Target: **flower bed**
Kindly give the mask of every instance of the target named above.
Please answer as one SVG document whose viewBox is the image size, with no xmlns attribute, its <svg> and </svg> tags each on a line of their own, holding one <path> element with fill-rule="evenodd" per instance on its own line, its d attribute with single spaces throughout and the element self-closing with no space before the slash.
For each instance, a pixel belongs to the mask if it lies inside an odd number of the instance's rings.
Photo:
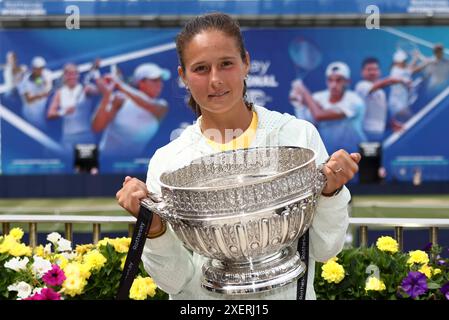
<svg viewBox="0 0 449 320">
<path fill-rule="evenodd" d="M 105 238 L 96 244 L 79 245 L 72 251 L 71 242 L 63 238 L 56 231 L 47 236 L 48 243 L 44 246 L 41 245 L 33 249 L 20 242 L 24 233 L 20 228 L 13 228 L 9 234 L 0 237 L 0 299 L 50 300 L 71 299 L 83 299 L 87 300 L 104 299 L 114 299 L 118 290 L 120 280 L 131 238 L 117 238 L 113 239 Z M 167 299 L 168 295 L 157 287 L 153 280 L 148 276 L 141 262 L 138 274 L 131 287 L 129 297 L 136 300 L 144 300 Z"/>
<path fill-rule="evenodd" d="M 443 259 L 440 255 L 442 248 L 436 245 L 429 244 L 422 250 L 416 250 L 405 253 L 399 251 L 397 242 L 392 237 L 380 237 L 374 246 L 366 248 L 353 248 L 345 249 L 336 257 L 331 259 L 325 263 L 316 263 L 315 288 L 317 299 L 385 299 L 391 300 L 404 299 L 428 300 L 433 299 L 449 299 L 449 259 Z"/>
</svg>

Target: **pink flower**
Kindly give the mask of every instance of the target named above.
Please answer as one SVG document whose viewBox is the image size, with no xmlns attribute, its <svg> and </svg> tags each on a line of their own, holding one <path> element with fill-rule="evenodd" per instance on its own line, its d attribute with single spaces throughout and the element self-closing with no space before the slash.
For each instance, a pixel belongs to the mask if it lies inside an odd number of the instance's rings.
<svg viewBox="0 0 449 320">
<path fill-rule="evenodd" d="M 50 286 L 58 286 L 62 284 L 66 278 L 65 274 L 64 273 L 57 264 L 53 264 L 51 269 L 44 274 L 42 278 L 45 284 L 49 285 Z"/>
<path fill-rule="evenodd" d="M 36 293 L 33 295 L 23 300 L 61 300 L 61 298 L 60 294 L 56 292 L 51 288 L 44 288 L 39 292 L 41 293 Z"/>
<path fill-rule="evenodd" d="M 35 294 L 28 297 L 23 300 L 44 300 L 44 298 L 41 294 L 37 293 L 35 293 Z"/>
<path fill-rule="evenodd" d="M 61 300 L 61 298 L 60 294 L 56 292 L 51 288 L 45 288 L 43 289 L 42 289 L 40 294 L 44 296 L 46 298 L 43 300 Z M 65 275 L 64 278 L 65 280 Z"/>
</svg>

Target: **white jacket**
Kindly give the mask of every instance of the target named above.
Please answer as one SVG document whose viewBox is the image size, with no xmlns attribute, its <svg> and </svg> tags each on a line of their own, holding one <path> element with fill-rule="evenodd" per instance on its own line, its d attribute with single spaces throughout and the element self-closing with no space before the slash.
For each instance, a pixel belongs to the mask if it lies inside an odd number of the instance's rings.
<svg viewBox="0 0 449 320">
<path fill-rule="evenodd" d="M 147 240 L 143 251 L 142 260 L 147 271 L 161 289 L 170 294 L 170 299 L 296 299 L 296 281 L 283 287 L 266 292 L 255 294 L 232 296 L 209 292 L 202 288 L 200 284 L 202 265 L 207 259 L 186 249 L 169 227 L 167 232 L 158 238 Z M 350 197 L 349 190 L 345 187 L 338 195 L 331 197 L 320 197 L 316 214 L 309 232 L 309 260 L 306 299 L 316 299 L 313 285 L 315 269 L 315 261 L 323 262 L 335 256 L 343 248 L 348 222 L 348 212 L 347 208 Z M 255 106 L 258 117 L 258 125 L 255 137 L 250 147 L 275 146 L 297 146 L 313 149 L 317 154 L 317 165 L 324 162 L 328 156 L 326 149 L 315 127 L 308 122 L 296 118 L 291 115 L 268 110 L 262 107 Z M 156 151 L 149 164 L 146 184 L 151 192 L 161 193 L 157 178 L 165 171 L 179 168 L 202 156 L 217 152 L 206 141 L 201 132 L 198 122 L 186 128 L 178 138 Z"/>
</svg>

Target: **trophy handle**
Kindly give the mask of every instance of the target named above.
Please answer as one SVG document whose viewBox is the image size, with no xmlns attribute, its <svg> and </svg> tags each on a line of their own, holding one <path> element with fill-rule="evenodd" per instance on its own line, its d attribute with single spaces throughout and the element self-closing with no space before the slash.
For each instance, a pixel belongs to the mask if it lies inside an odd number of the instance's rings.
<svg viewBox="0 0 449 320">
<path fill-rule="evenodd" d="M 315 185 L 315 189 L 314 191 L 317 196 L 320 196 L 327 182 L 327 179 L 324 173 L 323 172 L 323 168 L 325 164 L 324 162 L 317 167 L 316 172 L 317 177 Z"/>
<path fill-rule="evenodd" d="M 168 205 L 160 195 L 153 193 L 149 193 L 149 197 L 141 200 L 139 204 L 154 213 L 155 213 L 165 220 L 169 222 L 176 218 L 176 216 L 172 210 L 168 210 Z"/>
</svg>

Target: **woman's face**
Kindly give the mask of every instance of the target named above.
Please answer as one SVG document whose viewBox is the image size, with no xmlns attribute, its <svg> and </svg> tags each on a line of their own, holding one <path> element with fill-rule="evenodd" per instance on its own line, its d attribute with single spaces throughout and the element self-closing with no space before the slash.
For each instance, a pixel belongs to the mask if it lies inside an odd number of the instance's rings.
<svg viewBox="0 0 449 320">
<path fill-rule="evenodd" d="M 76 66 L 72 65 L 65 67 L 64 72 L 64 82 L 67 86 L 71 87 L 75 87 L 78 83 L 79 78 L 79 74 L 77 70 Z"/>
<path fill-rule="evenodd" d="M 184 49 L 183 58 L 185 66 L 184 72 L 180 66 L 178 69 L 179 74 L 190 91 L 193 97 L 200 107 L 203 114 L 208 112 L 213 113 L 224 113 L 235 107 L 239 107 L 243 105 L 243 87 L 244 79 L 249 70 L 249 57 L 246 53 L 246 61 L 243 62 L 235 39 L 220 31 L 214 30 L 208 30 L 194 36 Z"/>
<path fill-rule="evenodd" d="M 155 98 L 159 96 L 163 88 L 163 83 L 161 78 L 156 78 L 158 79 L 143 79 L 139 82 L 138 87 L 138 88 L 149 96 L 153 98 Z"/>
</svg>

